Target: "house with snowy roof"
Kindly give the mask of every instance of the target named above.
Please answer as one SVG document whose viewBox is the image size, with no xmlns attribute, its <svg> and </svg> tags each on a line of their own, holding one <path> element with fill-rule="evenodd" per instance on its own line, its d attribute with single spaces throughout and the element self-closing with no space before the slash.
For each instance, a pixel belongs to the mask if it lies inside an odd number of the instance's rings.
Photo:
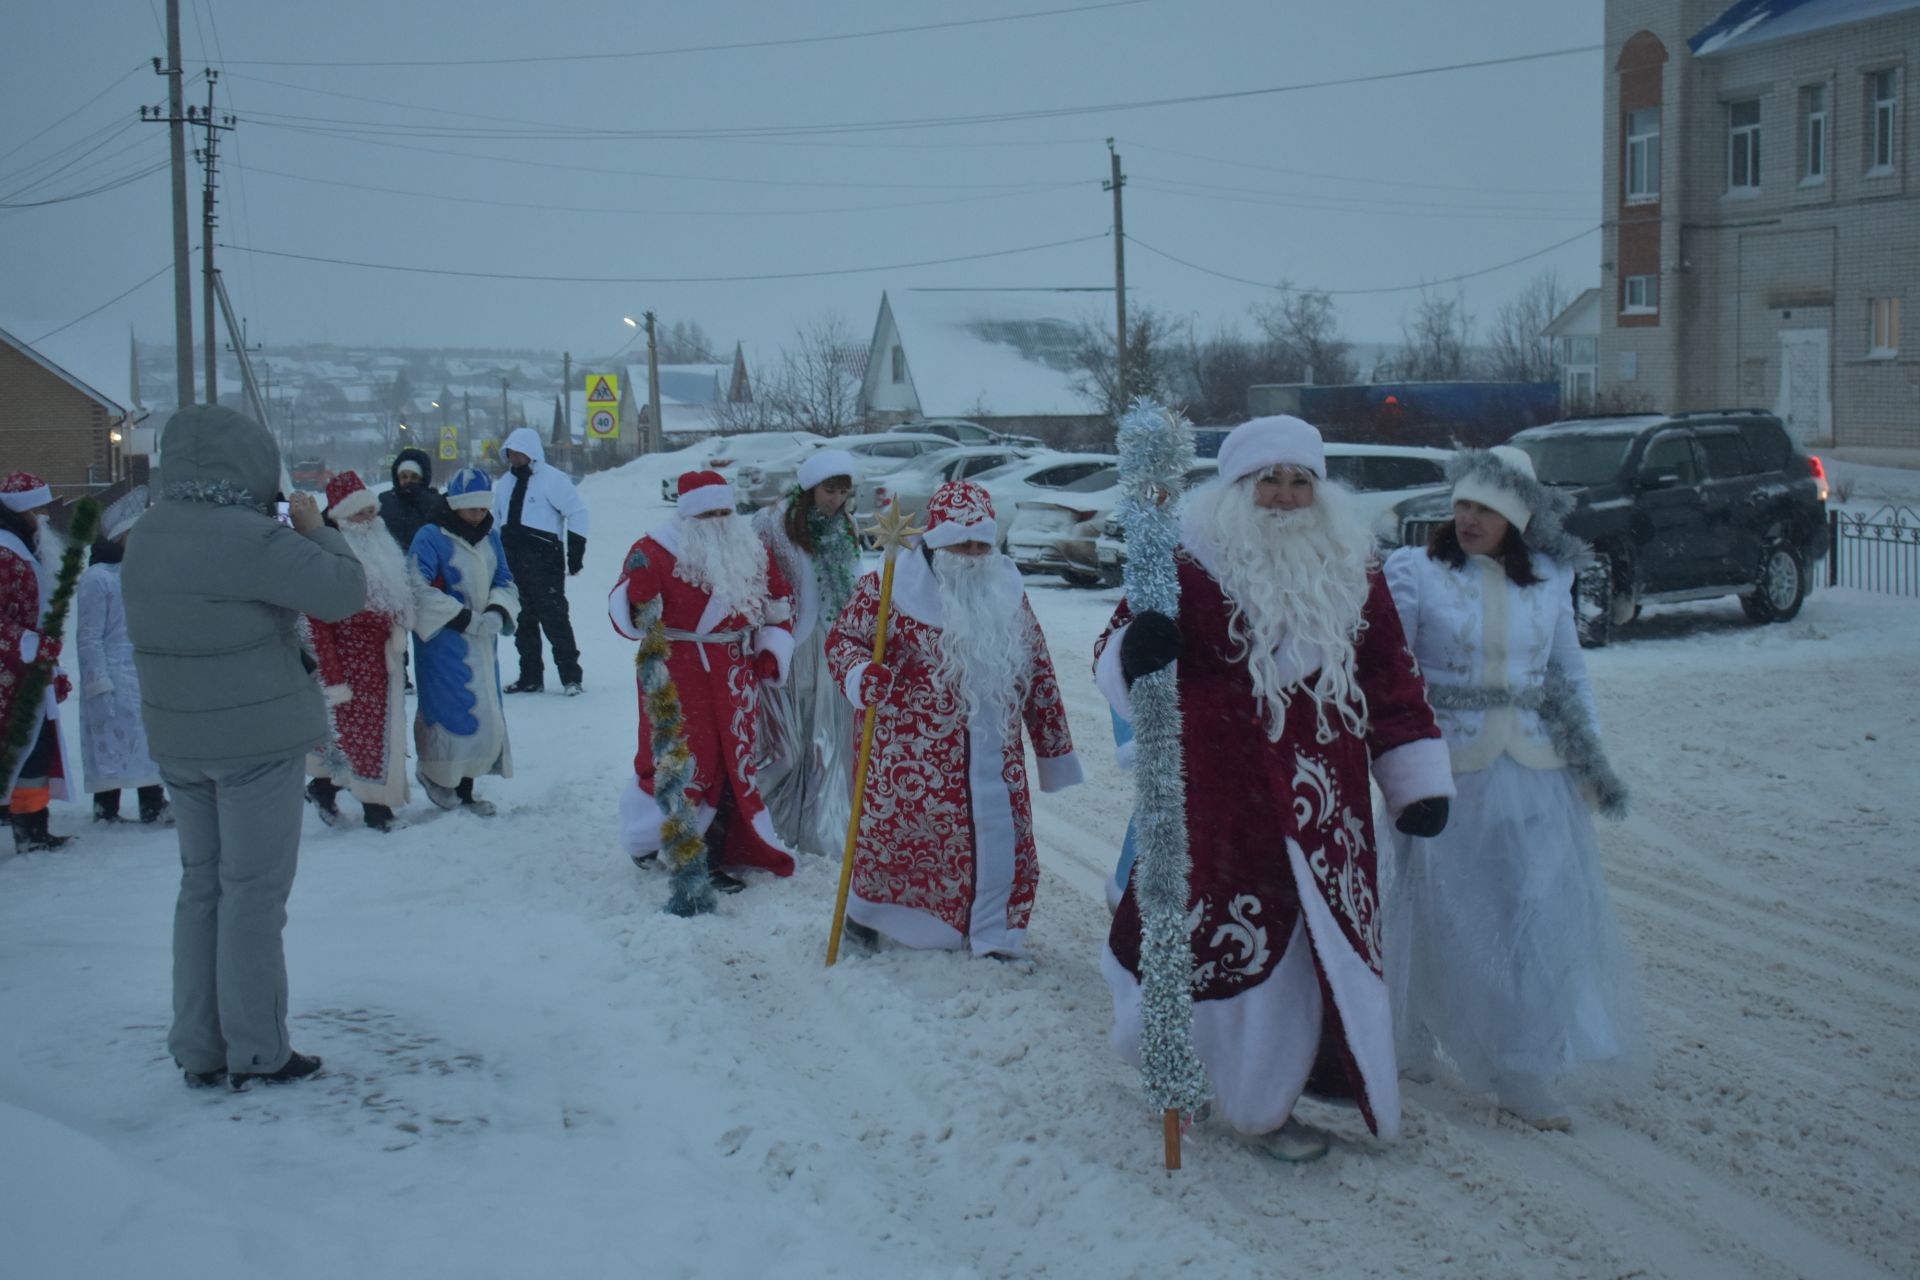
<svg viewBox="0 0 1920 1280">
<path fill-rule="evenodd" d="M 911 289 L 883 292 L 862 380 L 859 405 L 864 422 L 875 429 L 920 419 L 963 418 L 995 430 L 1035 436 L 1061 445 L 1101 430 L 1106 419 L 1093 399 L 1080 390 L 1075 358 L 1086 322 L 1110 308 L 1111 294 L 1106 290 L 1016 289 Z"/>
<path fill-rule="evenodd" d="M 661 364 L 657 367 L 663 434 L 670 448 L 676 448 L 717 431 L 726 405 L 752 403 L 752 385 L 741 344 L 737 344 L 732 360 L 724 363 Z M 643 362 L 626 365 L 622 372 L 619 415 L 625 446 L 630 452 L 650 417 L 647 364 Z"/>
<path fill-rule="evenodd" d="M 39 476 L 50 485 L 56 498 L 71 501 L 126 479 L 130 463 L 122 446 L 134 420 L 128 409 L 9 332 L 0 329 L 0 453 L 9 469 L 24 469 Z"/>
<path fill-rule="evenodd" d="M 1920 195 L 1913 72 L 1920 57 L 1920 0 L 1606 0 L 1605 37 L 1602 267 L 1596 379 L 1603 403 L 1661 411 L 1754 407 L 1778 412 L 1803 444 L 1920 450 L 1920 343 L 1904 333 L 1902 319 L 1920 293 Z"/>
</svg>

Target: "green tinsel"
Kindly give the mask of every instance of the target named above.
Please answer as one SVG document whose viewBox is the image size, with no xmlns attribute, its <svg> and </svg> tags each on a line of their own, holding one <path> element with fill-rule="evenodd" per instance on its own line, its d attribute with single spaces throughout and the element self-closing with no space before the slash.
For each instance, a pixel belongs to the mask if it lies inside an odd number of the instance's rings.
<svg viewBox="0 0 1920 1280">
<path fill-rule="evenodd" d="M 17 685 L 4 745 L 0 745 L 0 779 L 12 780 L 14 766 L 23 752 L 30 751 L 44 721 L 44 696 L 53 675 L 53 659 L 41 655 L 28 664 Z M 90 497 L 77 503 L 68 531 L 68 544 L 62 556 L 55 587 L 39 629 L 40 636 L 57 639 L 63 635 L 70 603 L 83 568 L 82 562 L 98 531 L 101 507 Z"/>
<path fill-rule="evenodd" d="M 836 618 L 851 598 L 857 581 L 860 553 L 857 536 L 851 521 L 844 512 L 828 515 L 814 508 L 807 512 L 808 526 L 814 548 L 812 553 L 817 583 L 821 594 L 820 616 L 823 620 Z"/>
<path fill-rule="evenodd" d="M 671 869 L 670 897 L 665 911 L 686 918 L 715 911 L 717 900 L 709 875 L 707 848 L 686 795 L 696 764 L 685 739 L 681 702 L 667 665 L 670 648 L 662 617 L 662 602 L 657 598 L 634 608 L 633 621 L 645 633 L 636 660 L 651 729 L 651 747 L 656 767 L 654 799 L 663 816 L 661 856 Z"/>
</svg>

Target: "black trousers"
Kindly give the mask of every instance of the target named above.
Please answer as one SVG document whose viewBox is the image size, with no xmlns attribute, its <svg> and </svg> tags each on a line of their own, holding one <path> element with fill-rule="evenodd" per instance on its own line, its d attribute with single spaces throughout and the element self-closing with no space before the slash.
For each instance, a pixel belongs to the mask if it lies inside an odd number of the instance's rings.
<svg viewBox="0 0 1920 1280">
<path fill-rule="evenodd" d="M 578 649 L 572 629 L 565 592 L 566 572 L 565 552 L 558 538 L 533 530 L 522 528 L 502 531 L 502 542 L 522 603 L 515 636 L 522 682 L 544 680 L 543 630 L 551 646 L 555 665 L 562 685 L 582 680 Z"/>
</svg>

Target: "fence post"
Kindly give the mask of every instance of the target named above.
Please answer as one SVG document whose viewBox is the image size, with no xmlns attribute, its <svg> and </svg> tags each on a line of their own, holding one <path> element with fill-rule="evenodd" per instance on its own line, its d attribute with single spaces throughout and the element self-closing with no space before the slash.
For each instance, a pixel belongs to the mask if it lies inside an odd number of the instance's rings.
<svg viewBox="0 0 1920 1280">
<path fill-rule="evenodd" d="M 1840 512 L 1830 509 L 1827 514 L 1829 524 L 1828 587 L 1832 588 L 1838 586 L 1839 576 L 1840 540 Z"/>
</svg>

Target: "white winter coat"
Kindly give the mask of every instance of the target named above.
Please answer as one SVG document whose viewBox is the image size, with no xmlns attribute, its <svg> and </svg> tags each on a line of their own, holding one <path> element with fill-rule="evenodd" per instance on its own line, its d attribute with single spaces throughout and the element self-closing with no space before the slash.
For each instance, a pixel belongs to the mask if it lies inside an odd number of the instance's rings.
<svg viewBox="0 0 1920 1280">
<path fill-rule="evenodd" d="M 1500 563 L 1486 556 L 1470 556 L 1460 570 L 1430 557 L 1424 547 L 1403 547 L 1389 555 L 1384 573 L 1411 649 L 1429 686 L 1451 685 L 1522 691 L 1543 685 L 1550 665 L 1571 681 L 1597 735 L 1598 716 L 1571 611 L 1573 571 L 1536 551 L 1533 570 L 1544 580 L 1524 589 L 1510 581 Z M 1556 769 L 1564 766 L 1537 711 L 1506 705 L 1482 711 L 1436 707 L 1436 716 L 1450 751 L 1453 772 L 1457 775 L 1484 769 L 1504 754 L 1530 769 Z"/>
<path fill-rule="evenodd" d="M 522 427 L 509 434 L 502 449 L 524 453 L 532 459 L 527 492 L 520 519 L 525 527 L 551 534 L 564 545 L 566 532 L 585 539 L 590 531 L 587 506 L 569 476 L 544 462 L 544 446 L 537 431 Z M 505 530 L 512 498 L 521 480 L 510 469 L 496 481 L 493 509 L 497 528 Z"/>
<path fill-rule="evenodd" d="M 160 771 L 150 756 L 141 710 L 140 687 L 122 599 L 120 563 L 98 563 L 85 570 L 75 594 L 75 641 L 79 659 L 82 758 L 86 791 L 94 793 L 161 784 Z"/>
</svg>

